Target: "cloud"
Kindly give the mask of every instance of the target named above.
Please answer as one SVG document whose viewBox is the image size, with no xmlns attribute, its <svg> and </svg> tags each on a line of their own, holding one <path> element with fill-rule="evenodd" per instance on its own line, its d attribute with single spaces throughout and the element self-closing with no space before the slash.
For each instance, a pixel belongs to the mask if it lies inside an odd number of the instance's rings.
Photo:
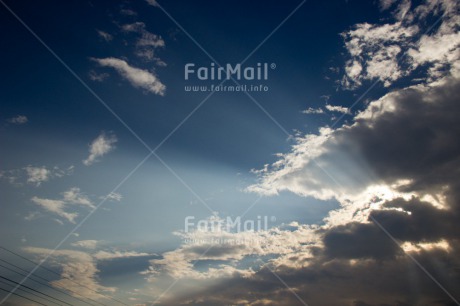
<svg viewBox="0 0 460 306">
<path fill-rule="evenodd" d="M 76 242 L 75 242 L 71 244 L 72 246 L 76 247 L 85 248 L 83 249 L 88 249 L 92 250 L 95 249 L 98 243 L 98 241 L 96 240 L 81 240 Z"/>
<path fill-rule="evenodd" d="M 389 9 L 396 1 L 397 3 L 397 0 L 380 0 L 380 7 L 382 11 Z"/>
<path fill-rule="evenodd" d="M 109 41 L 113 40 L 113 36 L 110 34 L 104 31 L 98 30 L 97 29 L 97 34 L 103 39 L 107 42 L 111 42 Z"/>
<path fill-rule="evenodd" d="M 163 96 L 167 87 L 163 84 L 161 82 L 156 75 L 148 71 L 137 68 L 131 66 L 125 61 L 120 59 L 114 58 L 106 58 L 102 59 L 92 59 L 100 65 L 104 67 L 110 67 L 114 69 L 124 78 L 130 82 L 133 86 L 137 88 L 141 88 L 149 92 L 157 94 Z"/>
<path fill-rule="evenodd" d="M 67 203 L 71 204 L 75 204 L 85 206 L 87 206 L 91 208 L 95 208 L 95 207 L 91 202 L 89 199 L 85 194 L 81 193 L 80 189 L 76 187 L 74 187 L 69 189 L 69 190 L 62 193 L 63 197 L 63 200 Z"/>
<path fill-rule="evenodd" d="M 35 196 L 31 198 L 31 201 L 38 205 L 47 211 L 55 214 L 71 223 L 75 223 L 75 219 L 80 215 L 75 211 L 71 212 L 68 211 L 69 208 L 74 208 L 74 210 L 76 206 L 85 206 L 93 210 L 95 207 L 86 195 L 81 192 L 79 188 L 74 187 L 62 193 L 61 199 L 52 199 L 40 198 Z"/>
<path fill-rule="evenodd" d="M 422 79 L 430 82 L 443 75 L 444 71 L 452 70 L 453 74 L 458 73 L 459 67 L 455 64 L 460 57 L 458 46 L 460 42 L 458 12 L 460 5 L 456 0 L 425 1 L 411 10 L 411 4 L 410 0 L 401 1 L 392 12 L 394 23 L 376 24 L 363 23 L 355 25 L 353 29 L 342 33 L 349 56 L 341 83 L 344 88 L 353 89 L 361 85 L 364 80 L 380 80 L 384 86 L 388 87 L 398 80 L 409 75 L 417 69 L 418 76 L 423 75 Z M 396 1 L 380 1 L 382 10 L 388 10 Z M 425 33 L 437 18 L 441 19 L 440 25 L 432 31 Z"/>
<path fill-rule="evenodd" d="M 88 75 L 90 79 L 90 80 L 94 81 L 101 82 L 103 81 L 109 77 L 109 74 L 107 73 L 98 73 L 93 70 L 91 70 Z"/>
<path fill-rule="evenodd" d="M 339 112 L 345 114 L 349 114 L 350 112 L 348 108 L 347 107 L 339 106 L 335 106 L 328 104 L 325 105 L 326 109 L 332 112 Z"/>
<path fill-rule="evenodd" d="M 54 178 L 60 178 L 67 175 L 71 175 L 73 172 L 74 166 L 71 166 L 66 169 L 61 169 L 56 166 L 51 168 L 44 166 L 37 167 L 36 166 L 29 165 L 21 169 L 16 169 L 4 171 L 0 171 L 0 177 L 7 180 L 13 184 L 22 184 L 21 180 L 22 181 L 24 178 L 26 183 L 34 185 L 37 187 L 41 186 L 41 184 L 50 180 Z"/>
<path fill-rule="evenodd" d="M 114 145 L 117 141 L 116 135 L 107 135 L 102 133 L 95 139 L 94 139 L 90 146 L 89 150 L 90 154 L 87 159 L 83 160 L 83 164 L 87 166 L 91 165 L 96 162 L 98 158 L 103 156 L 108 153 L 114 149 Z"/>
<path fill-rule="evenodd" d="M 140 47 L 152 47 L 156 48 L 165 46 L 165 42 L 161 37 L 146 30 L 146 25 L 142 22 L 137 22 L 130 24 L 126 24 L 122 26 L 122 30 L 126 32 L 133 32 L 141 35 L 140 36 L 135 44 Z"/>
<path fill-rule="evenodd" d="M 310 107 L 307 109 L 302 111 L 303 114 L 323 114 L 324 112 L 325 111 L 321 108 L 317 108 L 315 109 L 311 107 Z"/>
<path fill-rule="evenodd" d="M 90 254 L 84 252 L 71 250 L 52 250 L 43 248 L 27 247 L 25 251 L 38 256 L 43 259 L 51 253 L 53 254 L 49 258 L 52 265 L 59 267 L 61 271 L 61 279 L 50 282 L 52 286 L 66 289 L 73 295 L 79 297 L 84 296 L 85 298 L 98 299 L 102 299 L 107 298 L 96 292 L 113 293 L 116 289 L 112 287 L 107 287 L 100 284 L 99 283 L 96 276 L 99 271 L 93 258 Z"/>
<path fill-rule="evenodd" d="M 139 257 L 143 257 L 152 256 L 152 254 L 141 252 L 129 251 L 125 252 L 121 251 L 110 251 L 112 252 L 106 251 L 99 251 L 94 254 L 93 255 L 94 258 L 98 260 L 109 260 L 125 258 Z"/>
<path fill-rule="evenodd" d="M 149 281 L 158 280 L 165 276 L 169 276 L 176 279 L 181 278 L 200 280 L 204 281 L 210 279 L 229 278 L 237 276 L 243 276 L 247 277 L 255 273 L 251 269 L 235 267 L 235 262 L 254 256 L 284 255 L 296 253 L 303 249 L 307 253 L 307 247 L 318 242 L 317 236 L 314 234 L 315 228 L 307 225 L 300 225 L 296 223 L 292 223 L 285 228 L 278 227 L 268 230 L 232 232 L 223 227 L 218 230 L 210 228 L 206 230 L 200 229 L 194 229 L 186 232 L 182 231 L 174 233 L 184 241 L 180 248 L 162 254 L 162 258 L 150 260 L 150 268 L 141 274 L 147 275 Z M 194 263 L 198 261 L 216 262 L 205 272 L 194 268 Z M 213 215 L 206 220 L 217 223 L 227 221 Z"/>
<path fill-rule="evenodd" d="M 26 116 L 22 115 L 19 115 L 8 119 L 7 122 L 12 123 L 10 124 L 15 124 L 19 125 L 24 124 L 28 122 L 28 118 Z"/>
<path fill-rule="evenodd" d="M 82 240 L 70 244 L 74 247 L 85 249 L 87 251 L 66 249 L 60 250 L 53 250 L 44 248 L 30 247 L 23 248 L 24 251 L 37 256 L 40 260 L 46 258 L 49 265 L 59 268 L 60 274 L 60 278 L 51 282 L 51 286 L 68 290 L 72 296 L 89 298 L 98 300 L 110 298 L 110 294 L 116 292 L 118 288 L 105 286 L 100 283 L 98 265 L 101 261 L 104 262 L 116 259 L 124 259 L 154 256 L 154 254 L 131 251 L 106 251 L 102 250 L 95 252 L 95 249 L 100 245 L 101 241 L 93 240 Z"/>
<path fill-rule="evenodd" d="M 62 200 L 56 200 L 40 198 L 39 198 L 35 196 L 30 199 L 34 202 L 34 203 L 40 206 L 44 209 L 50 212 L 54 213 L 72 223 L 75 223 L 75 218 L 79 215 L 76 213 L 71 213 L 64 211 L 66 203 Z"/>
<path fill-rule="evenodd" d="M 43 182 L 48 181 L 51 175 L 51 171 L 44 167 L 38 167 L 27 166 L 25 168 L 28 177 L 26 182 L 35 184 L 38 186 Z"/>
<path fill-rule="evenodd" d="M 166 64 L 159 58 L 155 56 L 155 50 L 158 48 L 162 48 L 165 46 L 165 42 L 161 36 L 152 33 L 146 30 L 146 25 L 142 22 L 136 22 L 129 24 L 125 24 L 121 26 L 122 31 L 126 33 L 133 33 L 137 35 L 136 44 L 135 43 L 136 49 L 134 54 L 145 61 L 149 62 L 153 61 L 159 66 L 165 66 Z"/>
<path fill-rule="evenodd" d="M 120 202 L 122 200 L 123 196 L 119 193 L 115 192 L 112 192 L 105 197 L 108 201 L 113 201 Z"/>
<path fill-rule="evenodd" d="M 156 0 L 146 0 L 146 1 L 149 5 L 158 7 L 158 4 Z"/>
</svg>

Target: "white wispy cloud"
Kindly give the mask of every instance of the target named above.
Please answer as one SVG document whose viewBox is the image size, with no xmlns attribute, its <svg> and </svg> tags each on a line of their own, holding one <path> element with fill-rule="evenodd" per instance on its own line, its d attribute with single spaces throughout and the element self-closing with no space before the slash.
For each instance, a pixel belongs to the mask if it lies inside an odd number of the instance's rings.
<svg viewBox="0 0 460 306">
<path fill-rule="evenodd" d="M 87 159 L 83 160 L 83 164 L 87 166 L 91 165 L 96 162 L 98 158 L 103 156 L 111 151 L 115 148 L 115 144 L 117 140 L 116 136 L 112 134 L 108 135 L 102 133 L 95 139 L 94 139 L 90 146 L 89 153 L 90 153 Z"/>
<path fill-rule="evenodd" d="M 302 111 L 303 114 L 323 114 L 324 112 L 325 111 L 321 108 L 314 108 L 310 107 L 307 109 Z"/>
<path fill-rule="evenodd" d="M 91 208 L 95 208 L 94 206 L 87 196 L 81 192 L 80 188 L 74 187 L 62 193 L 63 197 L 63 200 L 67 203 L 80 205 L 85 206 L 87 206 Z"/>
<path fill-rule="evenodd" d="M 63 196 L 59 199 L 54 199 L 40 198 L 36 196 L 32 197 L 31 201 L 38 205 L 45 210 L 54 214 L 68 221 L 68 222 L 75 223 L 75 219 L 80 215 L 75 210 L 76 206 L 85 206 L 94 210 L 95 206 L 89 199 L 86 195 L 81 192 L 79 188 L 73 187 L 66 191 L 61 194 Z M 73 209 L 73 211 L 69 211 L 69 209 Z"/>
<path fill-rule="evenodd" d="M 20 115 L 7 119 L 7 123 L 8 122 L 12 124 L 16 124 L 19 125 L 24 124 L 28 122 L 28 118 L 26 116 L 22 115 Z"/>
<path fill-rule="evenodd" d="M 75 223 L 75 219 L 78 215 L 77 213 L 73 212 L 74 213 L 67 212 L 65 211 L 66 205 L 65 201 L 61 200 L 57 200 L 41 198 L 34 196 L 34 197 L 30 199 L 36 204 L 40 206 L 44 209 L 55 214 L 56 214 L 61 217 L 72 223 Z"/>
<path fill-rule="evenodd" d="M 126 61 L 120 59 L 114 58 L 108 58 L 98 59 L 92 59 L 104 67 L 110 67 L 114 69 L 124 78 L 131 83 L 134 87 L 143 89 L 149 92 L 157 94 L 163 96 L 165 93 L 166 87 L 159 79 L 154 73 L 138 68 L 130 66 Z"/>
<path fill-rule="evenodd" d="M 72 175 L 74 167 L 72 165 L 66 169 L 62 169 L 56 166 L 51 168 L 44 166 L 35 166 L 29 165 L 21 169 L 16 169 L 10 170 L 0 171 L 0 177 L 7 180 L 13 184 L 22 184 L 25 179 L 26 183 L 34 185 L 37 187 L 41 186 L 41 184 L 50 180 L 54 178 L 60 178 L 67 175 Z"/>
<path fill-rule="evenodd" d="M 109 76 L 109 74 L 107 73 L 98 73 L 91 69 L 88 75 L 90 79 L 90 80 L 94 81 L 101 82 L 108 78 Z"/>
<path fill-rule="evenodd" d="M 122 30 L 126 32 L 133 32 L 141 35 L 140 36 L 135 44 L 140 47 L 146 47 L 144 46 L 152 47 L 156 48 L 165 46 L 165 43 L 161 36 L 152 33 L 146 30 L 146 25 L 142 22 L 134 22 L 136 23 L 122 25 Z"/>
<path fill-rule="evenodd" d="M 113 201 L 120 202 L 122 200 L 123 196 L 119 193 L 115 192 L 112 192 L 105 197 L 103 198 L 105 198 L 109 201 Z"/>
<path fill-rule="evenodd" d="M 338 112 L 346 114 L 349 114 L 350 111 L 349 110 L 347 107 L 339 106 L 335 106 L 328 104 L 325 105 L 325 106 L 327 110 L 331 111 L 332 112 Z"/>
<path fill-rule="evenodd" d="M 136 49 L 134 54 L 145 61 L 149 62 L 153 61 L 159 66 L 165 66 L 165 63 L 159 58 L 155 56 L 155 50 L 158 48 L 162 48 L 165 46 L 165 42 L 161 36 L 155 34 L 148 31 L 144 22 L 135 22 L 135 23 L 127 24 L 122 25 L 121 28 L 124 33 L 133 33 L 138 36 L 136 40 Z"/>
</svg>

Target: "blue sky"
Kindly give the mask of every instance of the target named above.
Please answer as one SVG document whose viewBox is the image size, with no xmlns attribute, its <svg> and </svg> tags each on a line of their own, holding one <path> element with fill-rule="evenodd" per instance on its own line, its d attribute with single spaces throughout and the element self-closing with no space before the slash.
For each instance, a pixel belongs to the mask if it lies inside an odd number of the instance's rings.
<svg viewBox="0 0 460 306">
<path fill-rule="evenodd" d="M 49 1 L 33 3 L 0 1 L 0 21 L 2 28 L 0 111 L 0 195 L 1 265 L 0 305 L 29 305 L 54 303 L 118 305 L 450 305 L 458 304 L 458 224 L 458 140 L 459 54 L 459 4 L 452 0 L 422 1 L 399 0 L 314 2 L 310 1 L 219 2 L 215 1 Z M 227 79 L 222 86 L 264 87 L 263 91 L 209 91 L 223 81 L 184 76 L 187 64 L 194 64 L 194 69 L 242 64 L 242 69 L 267 65 L 267 79 Z M 394 282 L 391 278 L 403 268 L 406 278 Z M 224 227 L 235 220 L 241 220 L 242 227 Z M 268 220 L 263 228 L 255 228 L 258 220 Z M 191 229 L 186 227 L 187 217 L 195 222 Z M 37 276 L 45 278 L 45 284 L 36 283 Z M 194 85 L 207 91 L 187 90 Z M 224 229 L 217 230 L 210 225 L 219 223 Z M 324 297 L 324 289 L 335 292 Z"/>
</svg>

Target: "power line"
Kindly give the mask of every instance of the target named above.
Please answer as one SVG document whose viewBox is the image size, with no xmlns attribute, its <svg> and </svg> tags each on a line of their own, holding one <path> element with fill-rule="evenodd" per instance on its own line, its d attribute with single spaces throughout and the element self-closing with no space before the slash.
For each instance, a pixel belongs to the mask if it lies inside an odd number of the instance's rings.
<svg viewBox="0 0 460 306">
<path fill-rule="evenodd" d="M 20 285 L 20 286 L 28 289 L 32 291 L 36 292 L 45 296 L 56 300 L 71 306 L 73 305 L 66 302 L 52 296 L 35 289 L 25 285 L 21 284 L 20 284 L 17 282 L 8 278 L 4 277 L 0 275 L 0 278 L 8 281 L 15 284 L 16 285 Z"/>
<path fill-rule="evenodd" d="M 64 276 L 57 272 L 53 270 L 43 266 L 21 255 L 2 246 L 0 246 L 0 249 L 2 249 L 10 253 L 27 261 L 35 265 L 36 266 L 52 273 L 59 276 L 59 277 L 64 278 L 70 281 L 95 293 L 105 297 L 126 306 L 130 306 L 129 305 L 113 297 L 105 295 L 106 294 L 101 293 L 98 291 L 87 286 L 81 284 L 68 277 Z M 99 302 L 98 301 L 99 304 L 104 305 L 106 305 Z"/>
<path fill-rule="evenodd" d="M 30 298 L 26 297 L 14 292 L 10 292 L 9 290 L 4 289 L 0 287 L 0 290 L 6 292 L 10 294 L 12 294 L 25 299 L 31 301 L 40 305 L 47 306 L 47 305 L 37 301 Z"/>
<path fill-rule="evenodd" d="M 54 304 L 56 304 L 60 306 L 62 306 L 62 304 L 60 304 L 51 300 L 41 296 L 38 294 L 31 292 L 27 291 L 23 288 L 20 287 L 16 290 L 20 290 L 28 294 L 28 295 L 32 295 L 39 298 L 40 299 L 42 299 Z M 4 281 L 0 280 L 0 283 L 10 286 L 14 287 L 15 286 Z"/>
<path fill-rule="evenodd" d="M 93 306 L 95 305 L 88 302 L 70 294 L 63 290 L 58 289 L 48 284 L 50 281 L 45 278 L 42 277 L 37 275 L 31 275 L 33 276 L 29 279 L 32 281 L 49 288 L 57 291 L 72 298 L 76 299 L 80 301 L 89 305 Z M 1 264 L 0 263 L 0 267 L 1 267 L 17 274 L 23 277 L 27 275 L 20 272 L 14 270 L 8 267 Z M 21 268 L 17 266 L 2 259 L 0 259 L 0 261 L 5 262 L 10 265 L 18 269 L 23 271 L 28 274 L 28 271 Z M 72 290 L 65 288 L 68 291 L 81 296 L 84 297 L 80 294 Z M 47 283 L 44 283 L 32 278 L 33 277 L 38 278 L 43 280 Z M 89 298 L 85 298 L 87 299 L 97 303 L 97 301 L 95 301 Z"/>
</svg>

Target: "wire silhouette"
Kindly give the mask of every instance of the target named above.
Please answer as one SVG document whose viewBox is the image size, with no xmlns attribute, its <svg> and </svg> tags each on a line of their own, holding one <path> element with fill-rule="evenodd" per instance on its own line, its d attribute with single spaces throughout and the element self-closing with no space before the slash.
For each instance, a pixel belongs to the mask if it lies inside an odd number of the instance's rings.
<svg viewBox="0 0 460 306">
<path fill-rule="evenodd" d="M 46 300 L 47 302 L 55 304 L 61 306 L 63 306 L 63 304 L 58 303 L 52 300 L 42 296 L 36 293 L 27 291 L 27 290 L 21 287 L 20 287 L 16 290 L 22 291 L 28 295 L 30 296 L 31 295 L 39 298 L 40 299 Z M 0 283 L 3 284 L 14 287 L 15 286 L 11 284 L 4 281 L 0 280 Z"/>
<path fill-rule="evenodd" d="M 47 283 L 51 282 L 45 278 L 42 277 L 37 275 L 32 275 L 29 279 L 34 282 L 47 287 L 70 297 L 78 300 L 89 305 L 90 305 L 94 306 L 95 305 L 88 302 L 70 294 L 65 291 L 52 286 Z M 1 262 L 4 262 L 26 273 L 26 274 L 16 271 L 8 267 L 1 264 L 0 263 L 0 267 L 1 267 L 19 275 L 24 277 L 30 272 L 17 266 L 2 259 L 0 259 Z M 82 296 L 81 294 L 72 290 L 62 287 L 63 288 L 68 291 L 75 294 Z M 44 280 L 46 283 L 37 280 L 31 277 L 33 277 L 38 278 Z M 89 298 L 85 298 L 87 299 L 97 303 L 97 301 L 95 301 Z"/>
<path fill-rule="evenodd" d="M 22 287 L 45 296 L 63 303 L 68 305 L 72 306 L 72 304 L 66 302 L 52 296 L 46 293 L 44 293 L 40 291 L 25 285 L 19 283 L 15 281 L 8 278 L 4 277 L 0 275 L 0 278 L 12 283 L 16 285 L 20 285 L 20 287 Z M 35 295 L 34 293 L 33 295 Z M 55 303 L 54 301 L 53 303 Z"/>
<path fill-rule="evenodd" d="M 40 305 L 47 306 L 47 305 L 37 301 L 30 298 L 26 297 L 14 292 L 10 292 L 9 290 L 4 289 L 0 287 L 0 290 L 5 292 L 10 293 L 14 295 L 30 301 L 31 301 Z"/>
</svg>

